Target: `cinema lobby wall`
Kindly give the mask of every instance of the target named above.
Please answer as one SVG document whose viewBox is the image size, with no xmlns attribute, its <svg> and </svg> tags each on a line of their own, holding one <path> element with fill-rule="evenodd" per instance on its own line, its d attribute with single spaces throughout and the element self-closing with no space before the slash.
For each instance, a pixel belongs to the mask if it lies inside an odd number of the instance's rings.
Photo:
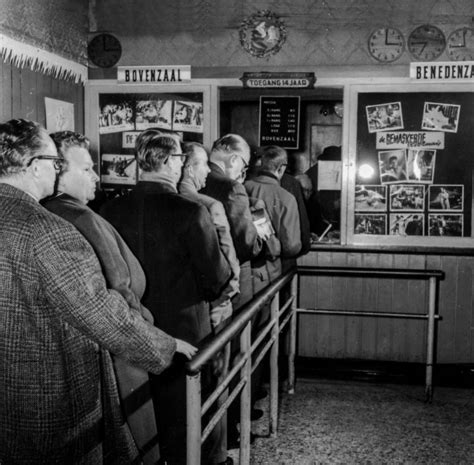
<svg viewBox="0 0 474 465">
<path fill-rule="evenodd" d="M 191 65 L 192 82 L 178 85 L 180 89 L 203 88 L 208 102 L 204 139 L 206 145 L 220 133 L 220 97 L 222 88 L 242 88 L 240 78 L 244 72 L 313 72 L 316 77 L 315 92 L 327 95 L 329 89 L 337 89 L 343 97 L 342 142 L 343 172 L 347 184 L 342 191 L 341 244 L 314 244 L 310 252 L 300 259 L 300 264 L 323 266 L 441 269 L 446 277 L 439 283 L 438 312 L 441 318 L 438 324 L 436 360 L 438 364 L 474 364 L 474 248 L 470 243 L 402 241 L 398 244 L 359 240 L 350 231 L 352 211 L 349 187 L 354 187 L 356 155 L 357 96 L 361 86 L 414 86 L 409 77 L 409 66 L 412 59 L 407 51 L 394 63 L 380 64 L 367 51 L 367 38 L 375 28 L 390 25 L 399 29 L 406 38 L 415 27 L 427 23 L 440 27 L 446 34 L 459 27 L 472 24 L 472 0 L 445 1 L 419 0 L 348 2 L 344 0 L 325 2 L 230 1 L 190 0 L 185 2 L 142 0 L 95 0 L 88 3 L 88 30 L 84 31 L 83 50 L 85 55 L 87 40 L 99 32 L 109 32 L 118 37 L 122 45 L 122 56 L 117 66 L 160 65 Z M 298 354 L 304 357 L 410 362 L 424 363 L 426 330 L 424 321 L 303 314 L 299 317 Z M 375 278 L 307 277 L 300 282 L 299 307 L 381 311 L 426 312 L 428 293 L 425 282 Z M 97 112 L 87 101 L 83 107 L 83 84 L 46 76 L 40 71 L 32 71 L 1 62 L 2 120 L 20 116 L 45 121 L 41 98 L 46 96 L 74 102 L 76 114 L 76 129 L 88 131 Z M 259 10 L 270 10 L 281 17 L 287 28 L 287 40 L 278 54 L 258 59 L 244 51 L 239 40 L 241 21 Z M 111 86 L 116 89 L 117 68 L 104 69 L 89 66 L 86 93 L 96 86 Z M 78 11 L 61 10 L 61 16 L 69 21 Z M 472 91 L 472 83 L 454 85 Z M 162 92 L 160 85 L 149 85 L 153 92 Z M 451 91 L 453 84 L 447 83 L 439 86 Z M 445 53 L 437 60 L 450 61 Z"/>
</svg>

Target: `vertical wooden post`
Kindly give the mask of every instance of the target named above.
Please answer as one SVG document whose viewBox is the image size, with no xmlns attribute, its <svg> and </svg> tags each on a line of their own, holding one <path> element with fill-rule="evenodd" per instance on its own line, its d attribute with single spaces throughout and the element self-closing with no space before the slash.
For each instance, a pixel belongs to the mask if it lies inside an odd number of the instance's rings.
<svg viewBox="0 0 474 465">
<path fill-rule="evenodd" d="M 272 325 L 271 336 L 274 340 L 271 348 L 270 357 L 270 422 L 269 426 L 270 432 L 270 437 L 274 438 L 277 436 L 278 414 L 278 364 L 279 342 L 279 295 L 278 293 L 272 298 L 270 311 Z"/>
<path fill-rule="evenodd" d="M 200 372 L 198 374 L 191 376 L 187 375 L 186 380 L 186 385 L 187 421 L 187 465 L 200 465 L 201 461 L 201 427 L 201 376 Z"/>
<path fill-rule="evenodd" d="M 297 318 L 297 294 L 298 284 L 297 286 L 298 275 L 296 275 L 292 278 L 291 285 L 291 296 L 293 299 L 291 306 L 291 314 L 289 334 L 288 362 L 288 394 L 294 394 L 295 378 L 295 366 L 296 344 Z"/>
<path fill-rule="evenodd" d="M 433 394 L 432 389 L 433 364 L 434 358 L 434 349 L 435 327 L 436 296 L 437 286 L 437 281 L 436 277 L 429 277 L 429 299 L 428 320 L 427 343 L 426 375 L 425 384 L 425 400 L 431 403 Z"/>
<path fill-rule="evenodd" d="M 251 417 L 251 383 L 252 367 L 251 346 L 251 324 L 249 321 L 240 336 L 240 350 L 242 355 L 248 355 L 248 358 L 242 367 L 241 372 L 241 378 L 246 378 L 246 382 L 241 392 L 240 401 L 240 465 L 250 465 L 250 457 Z"/>
</svg>

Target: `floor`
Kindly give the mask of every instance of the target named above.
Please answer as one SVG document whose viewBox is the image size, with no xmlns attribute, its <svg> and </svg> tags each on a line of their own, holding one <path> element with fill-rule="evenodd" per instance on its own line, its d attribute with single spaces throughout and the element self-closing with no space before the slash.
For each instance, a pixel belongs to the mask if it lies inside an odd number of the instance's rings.
<svg viewBox="0 0 474 465">
<path fill-rule="evenodd" d="M 260 465 L 274 464 L 293 465 L 340 464 L 474 464 L 474 388 L 436 387 L 432 404 L 424 403 L 424 387 L 420 385 L 379 383 L 344 380 L 298 378 L 295 395 L 281 393 L 278 438 L 257 438 L 252 448 L 251 464 Z M 267 431 L 268 415 L 268 397 L 258 402 L 257 406 L 265 411 L 264 417 L 251 425 L 253 432 L 264 435 Z M 229 452 L 238 464 L 238 449 Z"/>
</svg>

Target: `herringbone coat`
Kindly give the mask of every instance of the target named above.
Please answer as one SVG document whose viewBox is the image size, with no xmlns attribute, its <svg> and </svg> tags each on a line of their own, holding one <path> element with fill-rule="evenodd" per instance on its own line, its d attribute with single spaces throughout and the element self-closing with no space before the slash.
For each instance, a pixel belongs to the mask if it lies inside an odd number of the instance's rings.
<svg viewBox="0 0 474 465">
<path fill-rule="evenodd" d="M 73 226 L 40 206 L 32 197 L 9 185 L 0 184 L 0 464 L 128 464 L 135 451 L 132 439 L 117 416 L 118 398 L 112 398 L 110 386 L 112 367 L 109 351 L 140 367 L 157 374 L 166 367 L 170 356 L 164 356 L 159 333 L 137 313 L 130 310 L 124 299 L 114 291 L 107 291 L 98 261 L 89 244 Z"/>
</svg>

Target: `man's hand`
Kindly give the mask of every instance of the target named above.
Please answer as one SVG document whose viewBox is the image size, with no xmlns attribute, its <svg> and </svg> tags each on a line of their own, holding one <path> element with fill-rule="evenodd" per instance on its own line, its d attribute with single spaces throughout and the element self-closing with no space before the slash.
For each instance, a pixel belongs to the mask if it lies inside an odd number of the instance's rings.
<svg viewBox="0 0 474 465">
<path fill-rule="evenodd" d="M 177 353 L 181 353 L 182 354 L 188 359 L 190 359 L 197 353 L 198 349 L 190 344 L 180 339 L 176 339 L 177 346 L 176 351 Z"/>
</svg>

